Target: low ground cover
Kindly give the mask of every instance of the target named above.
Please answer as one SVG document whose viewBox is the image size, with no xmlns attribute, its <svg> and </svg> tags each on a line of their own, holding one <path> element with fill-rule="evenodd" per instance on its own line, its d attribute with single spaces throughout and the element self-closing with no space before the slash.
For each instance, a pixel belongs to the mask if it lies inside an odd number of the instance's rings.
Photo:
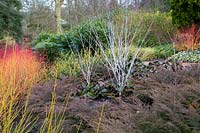
<svg viewBox="0 0 200 133">
<path fill-rule="evenodd" d="M 194 50 L 196 51 L 183 51 L 179 52 L 171 57 L 170 59 L 175 59 L 177 61 L 184 62 L 195 63 L 199 63 L 200 61 L 200 51 L 198 50 Z"/>
<path fill-rule="evenodd" d="M 124 95 L 120 98 L 114 95 L 107 93 L 107 97 L 95 100 L 83 95 L 81 97 L 76 95 L 76 94 L 82 87 L 83 78 L 61 77 L 63 78 L 58 79 L 58 88 L 56 91 L 57 96 L 56 97 L 57 100 L 56 111 L 61 111 L 62 105 L 65 95 L 72 93 L 68 107 L 65 113 L 66 117 L 63 124 L 63 128 L 65 132 L 83 132 L 95 132 L 97 127 L 100 114 L 103 105 L 105 105 L 100 130 L 102 132 L 146 132 L 150 133 L 159 132 L 171 132 L 175 133 L 184 132 L 195 132 L 199 130 L 199 120 L 200 116 L 199 111 L 199 87 L 199 82 L 200 80 L 198 74 L 200 70 L 200 66 L 192 66 L 185 69 L 179 69 L 174 72 L 173 69 L 160 69 L 157 73 L 151 74 L 150 77 L 139 80 L 130 81 L 135 87 L 126 88 L 124 92 L 128 92 L 128 95 Z M 51 95 L 52 87 L 54 83 L 52 81 L 34 86 L 33 92 L 30 97 L 30 104 L 29 108 L 36 114 L 40 114 L 40 121 L 42 121 L 45 113 L 43 111 L 51 100 Z M 110 77 L 106 74 L 104 69 L 100 69 L 98 74 L 104 74 L 104 78 L 99 81 L 99 85 L 103 85 L 105 87 L 113 87 L 110 83 L 105 81 L 106 77 Z M 36 127 L 35 132 L 39 130 Z"/>
</svg>

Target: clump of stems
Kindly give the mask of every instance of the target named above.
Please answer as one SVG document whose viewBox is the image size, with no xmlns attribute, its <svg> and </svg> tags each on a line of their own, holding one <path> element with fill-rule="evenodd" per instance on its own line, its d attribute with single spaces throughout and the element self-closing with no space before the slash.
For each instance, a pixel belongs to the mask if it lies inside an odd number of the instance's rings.
<svg viewBox="0 0 200 133">
<path fill-rule="evenodd" d="M 144 30 L 140 27 L 140 23 L 142 19 L 137 21 L 140 21 L 133 28 L 129 23 L 128 16 L 126 15 L 123 20 L 121 26 L 119 26 L 115 25 L 113 21 L 109 20 L 108 23 L 108 31 L 104 30 L 104 33 L 106 37 L 107 41 L 107 45 L 106 45 L 101 41 L 99 36 L 95 30 L 95 27 L 91 27 L 95 35 L 96 40 L 96 44 L 100 49 L 107 63 L 107 69 L 111 70 L 114 76 L 114 81 L 116 85 L 116 89 L 119 93 L 120 97 L 122 92 L 127 84 L 129 78 L 134 67 L 134 63 L 137 57 L 140 48 L 145 42 L 147 36 L 150 30 L 152 23 L 150 25 L 148 29 L 146 29 L 146 35 L 142 37 L 140 33 L 143 32 L 140 30 Z M 132 44 L 137 46 L 134 53 L 132 51 L 131 53 L 131 48 Z"/>
<path fill-rule="evenodd" d="M 3 56 L 0 60 L 0 128 L 0 132 L 29 132 L 33 126 L 31 126 L 35 123 L 35 119 L 32 119 L 31 113 L 28 112 L 27 109 L 29 98 L 30 93 L 32 88 L 32 85 L 37 82 L 41 79 L 40 76 L 44 75 L 43 63 L 38 60 L 36 55 L 35 55 L 28 49 L 21 49 L 17 47 L 14 42 L 11 46 L 8 46 L 8 42 L 7 40 L 4 49 L 5 47 L 5 50 L 0 52 L 3 52 Z M 20 99 L 25 96 L 28 97 L 23 105 L 20 104 Z M 22 111 L 22 115 L 20 117 L 20 111 Z M 16 120 L 18 117 L 18 123 Z M 21 107 L 23 109 L 18 109 Z"/>
<path fill-rule="evenodd" d="M 80 34 L 80 37 L 82 46 L 82 50 L 81 52 L 77 52 L 78 54 L 78 60 L 81 70 L 82 73 L 85 80 L 87 84 L 87 86 L 88 88 L 91 84 L 91 80 L 93 75 L 95 71 L 95 65 L 98 61 L 98 53 L 93 46 L 95 44 L 92 44 L 92 37 L 90 41 L 90 38 L 86 43 L 84 40 L 82 34 Z M 89 46 L 84 45 L 87 43 Z"/>
</svg>

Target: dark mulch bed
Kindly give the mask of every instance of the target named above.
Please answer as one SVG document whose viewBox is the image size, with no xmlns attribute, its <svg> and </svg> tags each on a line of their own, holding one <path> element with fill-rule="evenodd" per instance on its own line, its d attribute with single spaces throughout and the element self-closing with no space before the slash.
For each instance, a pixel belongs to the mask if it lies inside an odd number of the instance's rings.
<svg viewBox="0 0 200 133">
<path fill-rule="evenodd" d="M 134 88 L 132 89 L 133 93 L 125 97 L 113 97 L 95 100 L 93 100 L 87 97 L 79 97 L 74 94 L 82 87 L 83 80 L 70 77 L 69 78 L 63 77 L 57 80 L 57 86 L 56 90 L 57 102 L 55 111 L 59 112 L 63 111 L 64 101 L 66 96 L 71 95 L 67 109 L 65 112 L 65 119 L 63 127 L 65 133 L 76 133 L 79 126 L 81 124 L 80 132 L 87 133 L 91 133 L 95 132 L 99 118 L 101 109 L 103 104 L 105 105 L 100 131 L 103 133 L 131 133 L 135 132 L 154 133 L 180 133 L 184 132 L 187 133 L 200 131 L 200 66 L 192 66 L 183 70 L 179 70 L 175 72 L 167 70 L 163 70 L 151 75 L 150 77 L 139 80 L 133 80 Z M 53 89 L 54 81 L 48 81 L 50 82 L 38 84 L 34 86 L 30 97 L 29 110 L 31 110 L 34 116 L 36 116 L 40 119 L 32 132 L 37 132 L 38 127 L 40 127 L 47 113 L 51 101 L 51 97 Z"/>
</svg>

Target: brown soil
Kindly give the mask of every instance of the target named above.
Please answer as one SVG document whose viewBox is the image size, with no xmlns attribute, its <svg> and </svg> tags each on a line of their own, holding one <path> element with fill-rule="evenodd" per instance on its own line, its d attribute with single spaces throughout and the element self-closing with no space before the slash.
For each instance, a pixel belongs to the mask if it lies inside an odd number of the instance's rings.
<svg viewBox="0 0 200 133">
<path fill-rule="evenodd" d="M 92 133 L 96 131 L 101 109 L 103 104 L 105 105 L 102 121 L 100 128 L 100 133 L 131 133 L 135 132 L 154 133 L 175 133 L 200 131 L 200 67 L 196 66 L 192 66 L 186 70 L 186 69 L 175 72 L 165 70 L 157 73 L 146 79 L 136 81 L 132 81 L 135 86 L 132 95 L 125 97 L 117 97 L 101 100 L 92 100 L 86 97 L 80 97 L 72 95 L 80 88 L 83 81 L 80 79 L 76 79 L 72 77 L 67 78 L 63 77 L 57 80 L 56 94 L 57 98 L 56 109 L 55 109 L 57 113 L 63 111 L 64 102 L 66 96 L 71 95 L 67 109 L 65 112 L 65 120 L 63 126 L 64 132 L 69 133 L 76 133 L 78 128 L 82 124 L 79 132 L 88 133 Z M 36 116 L 40 119 L 32 132 L 36 132 L 41 125 L 45 117 L 49 107 L 54 84 L 53 80 L 48 82 L 39 84 L 34 86 L 30 98 L 29 110 Z"/>
</svg>

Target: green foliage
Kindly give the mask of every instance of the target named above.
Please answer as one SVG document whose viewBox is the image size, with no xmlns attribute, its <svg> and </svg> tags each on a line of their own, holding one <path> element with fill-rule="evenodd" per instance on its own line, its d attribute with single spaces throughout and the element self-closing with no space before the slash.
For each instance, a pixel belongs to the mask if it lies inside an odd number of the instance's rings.
<svg viewBox="0 0 200 133">
<path fill-rule="evenodd" d="M 143 30 L 149 28 L 150 24 L 153 23 L 152 26 L 151 28 L 150 26 L 150 32 L 147 37 L 146 41 L 147 41 L 144 45 L 144 46 L 151 47 L 163 44 L 164 43 L 172 42 L 171 41 L 171 39 L 169 35 L 169 33 L 172 37 L 174 33 L 174 31 L 177 29 L 173 26 L 172 21 L 172 20 L 169 13 L 160 13 L 158 12 L 154 13 L 143 13 L 143 19 L 144 19 L 141 25 L 141 26 Z M 144 32 L 143 34 L 145 34 Z"/>
<path fill-rule="evenodd" d="M 90 20 L 81 24 L 78 26 L 73 28 L 67 33 L 69 37 L 69 43 L 71 44 L 71 48 L 74 50 L 78 50 L 78 51 L 82 50 L 83 44 L 84 42 L 84 47 L 88 47 L 89 49 L 89 44 L 93 44 L 92 48 L 96 48 L 95 43 L 95 34 L 98 34 L 98 36 L 102 42 L 106 43 L 107 42 L 105 34 L 105 30 L 107 29 L 107 25 L 105 21 L 103 20 L 98 19 L 96 20 L 90 21 Z M 96 33 L 93 32 L 95 31 Z"/>
<path fill-rule="evenodd" d="M 171 40 L 170 36 L 173 36 L 175 32 L 173 32 L 177 29 L 173 26 L 172 21 L 172 20 L 169 13 L 161 13 L 158 12 L 154 13 L 145 13 L 143 17 L 144 17 L 144 21 L 142 25 L 143 28 L 148 28 L 153 21 L 152 27 L 150 27 L 150 33 L 148 35 L 146 40 L 147 42 L 144 46 L 152 47 L 155 46 L 163 44 L 170 42 L 171 42 Z"/>
<path fill-rule="evenodd" d="M 166 45 L 162 45 L 154 47 L 155 51 L 155 54 L 157 58 L 164 58 L 165 59 L 172 56 L 174 53 L 175 52 L 176 52 L 172 45 L 173 44 L 164 44 Z"/>
<path fill-rule="evenodd" d="M 107 44 L 107 40 L 105 36 L 106 35 L 108 30 L 107 23 L 105 22 L 106 18 L 104 16 L 103 19 L 96 19 L 92 21 L 87 21 L 75 27 L 68 31 L 63 34 L 58 35 L 45 33 L 40 34 L 38 38 L 37 39 L 33 41 L 32 46 L 42 45 L 40 44 L 44 43 L 46 47 L 44 51 L 49 49 L 47 48 L 52 48 L 52 45 L 55 45 L 54 49 L 56 49 L 52 51 L 55 51 L 56 55 L 48 55 L 48 53 L 47 52 L 43 52 L 47 54 L 47 57 L 52 57 L 50 56 L 56 57 L 60 51 L 68 51 L 72 50 L 77 51 L 81 51 L 83 45 L 81 44 L 84 44 L 84 46 L 89 47 L 89 44 L 94 44 L 92 47 L 97 48 L 96 44 L 95 46 L 95 35 L 94 30 L 98 35 L 98 36 L 102 42 L 106 45 Z M 152 47 L 160 45 L 164 43 L 172 41 L 171 40 L 169 34 L 173 35 L 175 29 L 171 22 L 171 16 L 167 13 L 162 13 L 156 12 L 158 13 L 135 12 L 137 13 L 127 12 L 121 12 L 123 11 L 115 13 L 115 14 L 111 16 L 116 25 L 121 25 L 123 19 L 122 18 L 125 13 L 128 13 L 129 20 L 131 20 L 127 23 L 130 25 L 131 29 L 130 29 L 132 34 L 134 34 L 135 30 L 136 24 L 138 24 L 138 20 L 141 20 L 141 23 L 139 27 L 139 32 L 136 37 L 135 42 L 139 41 L 140 40 L 141 41 L 145 35 L 152 22 L 154 23 L 150 29 L 150 32 L 146 39 L 144 44 L 143 47 Z M 142 58 L 142 60 L 146 60 L 146 58 L 151 57 L 148 59 L 158 58 L 156 57 L 160 55 L 155 55 L 156 50 L 149 48 L 145 49 L 141 49 L 142 53 L 145 53 Z M 42 53 L 42 49 L 41 47 L 40 50 Z M 160 58 L 162 58 L 166 55 L 164 55 Z M 52 54 L 50 51 L 49 53 Z M 60 48 L 55 48 L 58 47 Z"/>
<path fill-rule="evenodd" d="M 144 61 L 146 60 L 161 59 L 159 58 L 165 59 L 172 56 L 174 53 L 175 52 L 173 46 L 170 44 L 163 44 L 165 45 L 161 45 L 153 47 L 149 47 L 141 48 L 138 55 L 138 58 Z M 135 51 L 135 47 L 132 47 L 131 50 L 132 53 L 136 52 Z"/>
<path fill-rule="evenodd" d="M 42 33 L 41 33 L 38 38 L 31 43 L 31 47 L 32 46 L 34 50 L 36 50 L 41 54 L 42 54 L 47 57 L 47 58 L 49 62 L 50 63 L 51 63 L 58 57 L 59 57 L 61 52 L 65 51 L 63 36 L 54 34 Z"/>
<path fill-rule="evenodd" d="M 93 59 L 89 59 L 91 60 L 95 60 L 95 64 L 93 65 L 102 65 L 103 63 L 102 59 L 103 60 L 101 55 L 96 55 L 96 57 L 94 57 L 88 54 L 90 53 L 88 52 L 84 53 L 83 57 L 79 58 L 79 57 L 76 53 L 70 52 L 64 53 L 66 52 L 62 52 L 62 54 L 61 52 L 59 56 L 55 61 L 55 65 L 53 66 L 55 66 L 57 71 L 57 75 L 58 77 L 63 76 L 71 76 L 76 77 L 81 75 L 81 68 L 82 70 L 80 60 L 84 62 L 81 63 L 88 62 L 88 56 L 91 56 L 89 57 L 91 58 L 95 58 Z M 51 76 L 54 72 L 54 68 L 51 68 L 49 74 L 50 72 L 50 77 L 53 77 Z"/>
<path fill-rule="evenodd" d="M 88 87 L 88 86 L 83 85 L 83 89 L 78 93 L 79 96 L 83 96 L 83 95 L 88 97 L 92 99 L 95 99 L 106 98 L 113 95 L 113 96 L 117 96 L 118 94 L 118 92 L 114 89 L 113 85 L 114 86 L 112 82 L 109 82 L 108 85 L 104 86 L 101 86 L 97 84 L 98 85 L 92 85 Z"/>
<path fill-rule="evenodd" d="M 57 58 L 55 57 L 59 57 L 60 53 L 60 52 L 64 51 L 63 46 L 62 44 L 56 44 L 58 43 L 43 41 L 45 42 L 41 42 L 36 45 L 33 49 L 36 49 L 41 53 L 46 56 L 47 56 L 49 63 L 51 63 Z"/>
<path fill-rule="evenodd" d="M 41 33 L 40 33 L 38 37 L 34 40 L 32 41 L 34 42 L 31 42 L 30 46 L 34 47 L 36 45 L 41 42 L 45 41 L 49 39 L 53 36 L 53 34 L 43 32 Z M 49 41 L 50 41 L 51 40 L 49 40 Z"/>
<path fill-rule="evenodd" d="M 19 0 L 1 0 L 0 3 L 0 32 L 0 39 L 4 38 L 3 37 L 8 35 L 13 37 L 18 40 L 19 39 L 22 37 L 22 20 L 23 18 L 20 12 L 21 6 L 21 4 Z"/>
<path fill-rule="evenodd" d="M 72 50 L 76 52 L 82 50 L 84 44 L 84 47 L 89 48 L 89 44 L 95 44 L 92 46 L 95 50 L 96 47 L 95 42 L 95 33 L 92 31 L 94 30 L 102 42 L 106 44 L 107 41 L 105 35 L 105 31 L 107 27 L 105 22 L 104 22 L 100 20 L 94 20 L 92 21 L 88 21 L 83 23 L 76 27 L 74 27 L 69 31 L 68 31 L 63 34 L 55 34 L 41 33 L 38 38 L 37 38 L 32 42 L 31 46 L 35 47 L 33 48 L 35 49 L 39 49 L 40 52 L 46 54 L 46 55 L 51 62 L 57 57 L 59 57 L 59 53 L 65 51 L 70 51 Z"/>
<path fill-rule="evenodd" d="M 155 49 L 153 48 L 148 47 L 144 48 L 141 48 L 139 52 L 139 56 L 138 54 L 139 58 L 140 59 L 144 61 L 145 60 L 149 60 L 156 59 L 157 58 L 155 53 Z"/>
<path fill-rule="evenodd" d="M 138 34 L 135 39 L 141 41 L 145 35 L 148 29 L 150 28 L 150 31 L 146 39 L 144 45 L 143 43 L 142 47 L 152 47 L 170 42 L 171 42 L 171 37 L 173 37 L 176 30 L 176 28 L 172 23 L 172 19 L 169 13 L 151 12 L 143 12 L 140 11 L 136 12 L 129 12 L 128 15 L 129 23 L 130 27 L 136 27 L 140 22 Z M 115 16 L 114 19 L 116 23 L 120 26 L 120 23 L 121 25 L 123 19 L 124 13 L 122 13 L 120 14 Z M 133 28 L 131 32 L 132 32 L 133 35 L 135 31 L 135 28 Z M 152 27 L 151 25 L 152 22 Z M 136 44 L 137 46 L 137 43 Z"/>
<path fill-rule="evenodd" d="M 193 23 L 198 24 L 200 21 L 200 4 L 199 0 L 171 0 L 170 4 L 172 12 L 171 14 L 172 16 L 173 23 L 177 25 L 179 27 L 189 26 Z"/>
<path fill-rule="evenodd" d="M 178 53 L 171 57 L 169 58 L 171 59 L 175 59 L 177 61 L 186 62 L 195 63 L 199 63 L 200 61 L 200 51 L 196 50 L 197 51 L 182 51 Z"/>
<path fill-rule="evenodd" d="M 57 71 L 58 78 L 59 77 L 63 75 L 64 76 L 75 76 L 75 77 L 79 75 L 80 75 L 81 71 L 80 65 L 78 61 L 78 59 L 76 55 L 70 52 L 68 53 L 61 53 L 60 57 L 56 59 L 56 64 L 55 64 Z M 53 71 L 49 73 L 51 73 L 55 70 L 51 70 Z"/>
</svg>

